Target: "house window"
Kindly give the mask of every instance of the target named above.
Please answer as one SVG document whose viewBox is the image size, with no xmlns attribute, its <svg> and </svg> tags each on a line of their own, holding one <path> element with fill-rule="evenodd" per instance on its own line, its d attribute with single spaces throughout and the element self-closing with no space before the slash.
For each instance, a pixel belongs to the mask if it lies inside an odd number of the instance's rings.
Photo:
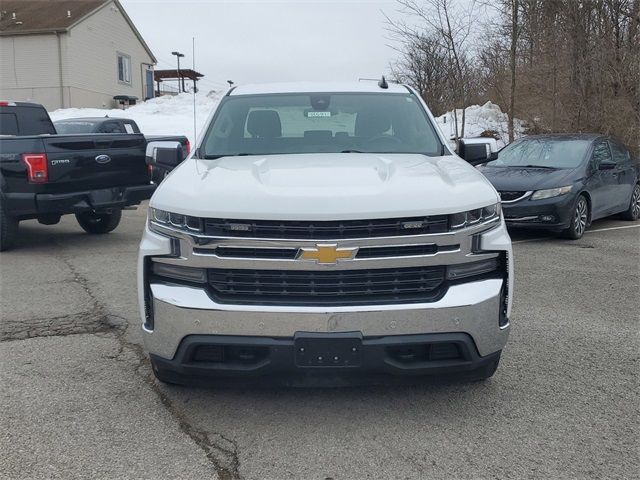
<svg viewBox="0 0 640 480">
<path fill-rule="evenodd" d="M 127 55 L 118 53 L 117 57 L 118 75 L 118 81 L 122 83 L 131 84 L 131 57 Z"/>
</svg>

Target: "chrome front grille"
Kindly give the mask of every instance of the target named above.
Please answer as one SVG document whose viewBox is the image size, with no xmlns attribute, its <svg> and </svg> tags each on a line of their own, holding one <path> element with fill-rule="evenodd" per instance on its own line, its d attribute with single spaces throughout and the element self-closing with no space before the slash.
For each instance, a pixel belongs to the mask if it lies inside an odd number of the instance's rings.
<svg viewBox="0 0 640 480">
<path fill-rule="evenodd" d="M 175 255 L 158 258 L 159 262 L 202 268 L 285 270 L 353 270 L 383 268 L 400 268 L 458 264 L 495 256 L 495 253 L 477 251 L 478 247 L 474 242 L 477 235 L 498 225 L 497 220 L 474 225 L 461 230 L 432 234 L 318 240 L 314 239 L 230 237 L 180 231 L 174 228 L 155 224 L 153 228 L 175 239 L 176 249 Z M 338 249 L 348 249 L 356 252 L 349 259 L 341 259 L 332 264 L 324 264 L 300 259 L 300 249 L 313 249 L 326 244 L 333 245 Z"/>
<path fill-rule="evenodd" d="M 363 247 L 359 248 L 355 256 L 356 259 L 412 256 L 433 255 L 439 252 L 459 250 L 459 245 L 450 245 L 440 246 L 433 244 L 418 244 L 416 245 L 382 246 L 378 247 Z M 221 258 L 242 258 L 294 260 L 298 254 L 298 248 L 274 248 L 230 247 L 220 246 L 214 250 L 197 248 L 193 249 L 195 253 L 204 255 L 213 254 Z"/>
<path fill-rule="evenodd" d="M 170 227 L 154 225 L 157 230 L 175 238 L 178 245 L 175 255 L 154 257 L 154 262 L 206 270 L 206 283 L 202 286 L 218 303 L 244 305 L 320 306 L 397 304 L 436 301 L 454 280 L 445 280 L 451 267 L 498 257 L 498 252 L 482 252 L 478 236 L 500 224 L 494 220 L 450 232 L 444 224 L 435 228 L 444 230 L 437 233 L 409 234 L 398 233 L 404 219 L 397 219 L 379 226 L 378 233 L 394 229 L 395 234 L 386 236 L 366 235 L 355 238 L 321 238 L 348 223 L 359 226 L 351 230 L 343 230 L 340 235 L 351 235 L 363 228 L 359 222 L 332 222 L 314 238 L 262 238 L 253 235 L 267 234 L 265 229 L 260 233 L 243 231 L 242 236 L 212 234 L 211 223 L 204 233 L 178 231 Z M 309 258 L 305 253 L 322 249 L 329 247 L 347 254 L 329 262 L 318 256 Z M 320 226 L 324 222 L 273 222 L 268 228 L 273 228 L 275 224 L 301 228 L 299 235 L 310 235 L 309 225 Z M 234 229 L 245 228 L 234 224 Z"/>
</svg>

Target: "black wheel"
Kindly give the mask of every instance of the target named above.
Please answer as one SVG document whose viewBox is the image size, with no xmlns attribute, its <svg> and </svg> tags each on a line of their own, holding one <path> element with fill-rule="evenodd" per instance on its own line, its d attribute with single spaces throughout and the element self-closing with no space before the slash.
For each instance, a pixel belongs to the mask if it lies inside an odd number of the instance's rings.
<svg viewBox="0 0 640 480">
<path fill-rule="evenodd" d="M 105 234 L 115 229 L 120 223 L 122 213 L 119 209 L 114 211 L 111 213 L 104 213 L 100 214 L 93 212 L 83 212 L 75 215 L 79 224 L 87 233 L 94 234 Z"/>
<path fill-rule="evenodd" d="M 4 209 L 0 207 L 0 251 L 8 250 L 14 247 L 16 242 L 19 222 L 17 218 L 9 216 Z"/>
<path fill-rule="evenodd" d="M 629 206 L 627 210 L 622 213 L 622 217 L 627 220 L 638 220 L 640 217 L 640 184 L 636 184 L 633 190 Z"/>
<path fill-rule="evenodd" d="M 589 220 L 589 206 L 587 200 L 584 195 L 580 195 L 577 200 L 572 215 L 570 226 L 562 232 L 563 236 L 566 238 L 574 240 L 580 239 L 583 235 L 587 227 Z"/>
</svg>

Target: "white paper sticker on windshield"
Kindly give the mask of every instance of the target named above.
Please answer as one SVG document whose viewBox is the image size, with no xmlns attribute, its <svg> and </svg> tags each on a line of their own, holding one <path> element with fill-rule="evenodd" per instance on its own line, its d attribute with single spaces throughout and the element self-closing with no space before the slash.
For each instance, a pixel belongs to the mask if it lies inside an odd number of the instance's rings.
<svg viewBox="0 0 640 480">
<path fill-rule="evenodd" d="M 316 117 L 331 117 L 331 112 L 329 111 L 308 111 L 307 113 L 307 117 L 309 118 Z"/>
<path fill-rule="evenodd" d="M 135 133 L 133 128 L 131 124 L 125 123 L 124 126 L 127 133 L 131 134 Z"/>
</svg>

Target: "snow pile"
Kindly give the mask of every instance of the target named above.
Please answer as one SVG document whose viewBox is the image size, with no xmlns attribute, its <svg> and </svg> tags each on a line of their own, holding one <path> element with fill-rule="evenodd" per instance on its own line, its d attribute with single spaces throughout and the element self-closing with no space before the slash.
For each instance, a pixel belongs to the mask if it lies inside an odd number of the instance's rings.
<svg viewBox="0 0 640 480">
<path fill-rule="evenodd" d="M 483 132 L 489 130 L 496 132 L 499 137 L 497 140 L 500 148 L 508 142 L 508 115 L 502 112 L 499 106 L 490 102 L 488 102 L 481 106 L 477 105 L 470 106 L 466 108 L 465 128 L 464 137 L 478 137 Z M 455 123 L 453 110 L 444 114 L 436 118 L 436 122 L 445 136 L 450 139 L 455 139 Z M 524 129 L 524 122 L 515 118 L 514 127 L 515 138 L 523 135 Z M 462 109 L 457 109 L 458 125 L 458 131 L 460 134 L 462 127 Z"/>
<path fill-rule="evenodd" d="M 175 96 L 163 96 L 146 101 L 125 110 L 117 109 L 79 108 L 60 109 L 51 113 L 51 117 L 54 121 L 73 117 L 101 117 L 107 115 L 111 117 L 123 117 L 135 120 L 143 133 L 150 135 L 185 135 L 194 144 L 193 113 L 193 94 L 183 93 Z M 465 137 L 476 137 L 488 130 L 497 131 L 500 148 L 508 141 L 508 116 L 495 104 L 488 102 L 481 106 L 475 105 L 466 108 Z M 198 136 L 210 113 L 215 108 L 223 94 L 199 92 L 195 102 Z M 436 118 L 436 122 L 446 137 L 451 139 L 455 137 L 455 125 L 453 112 L 449 112 Z M 515 127 L 515 137 L 523 135 L 524 123 L 516 118 Z M 458 108 L 458 131 L 461 132 L 462 110 Z"/>
<path fill-rule="evenodd" d="M 50 113 L 53 121 L 69 118 L 84 117 L 122 117 L 132 119 L 137 123 L 142 133 L 149 135 L 186 135 L 194 145 L 193 106 L 194 108 L 193 94 L 183 93 L 175 96 L 163 96 L 140 103 L 125 110 L 117 109 L 77 108 L 60 109 Z M 197 94 L 195 104 L 197 129 L 199 134 L 212 110 L 216 107 L 222 94 L 206 94 L 202 92 Z"/>
</svg>

